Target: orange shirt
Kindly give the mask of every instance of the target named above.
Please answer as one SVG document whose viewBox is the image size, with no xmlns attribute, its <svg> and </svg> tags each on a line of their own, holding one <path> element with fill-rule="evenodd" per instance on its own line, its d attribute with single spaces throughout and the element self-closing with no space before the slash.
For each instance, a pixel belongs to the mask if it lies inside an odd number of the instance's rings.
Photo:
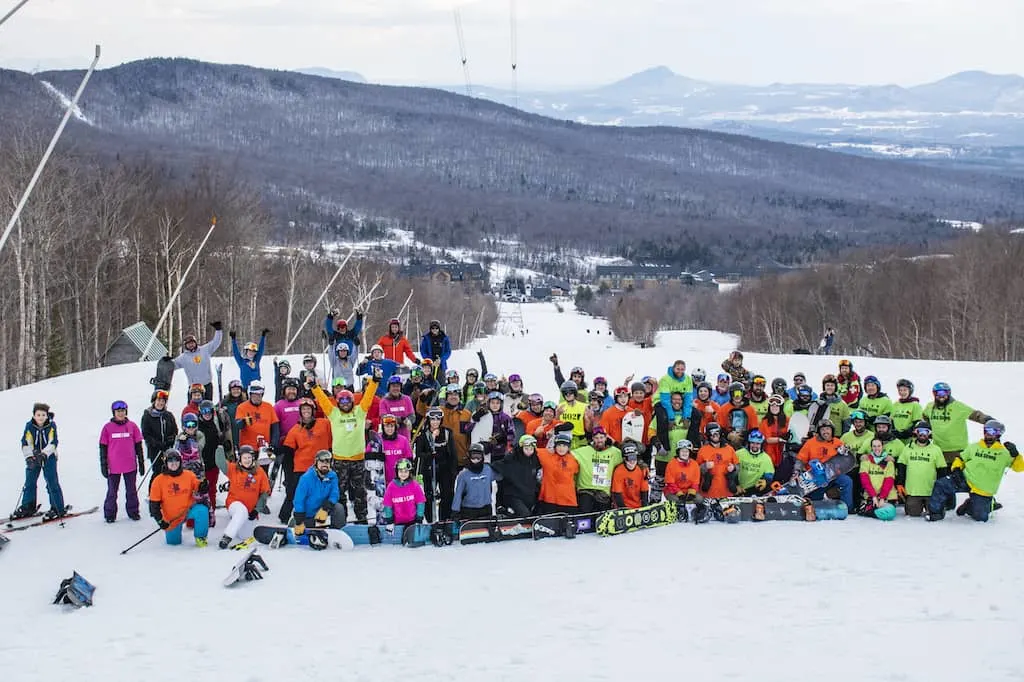
<svg viewBox="0 0 1024 682">
<path fill-rule="evenodd" d="M 628 411 L 639 410 L 642 414 L 644 419 L 642 443 L 646 445 L 650 440 L 650 428 L 653 417 L 653 405 L 650 397 L 646 397 L 643 401 L 637 402 L 631 398 L 627 407 Z"/>
<path fill-rule="evenodd" d="M 699 494 L 700 468 L 696 460 L 691 457 L 685 463 L 677 457 L 673 457 L 666 465 L 664 493 L 669 494 L 685 494 L 691 490 Z"/>
<path fill-rule="evenodd" d="M 622 439 L 622 420 L 628 412 L 621 408 L 617 403 L 605 410 L 601 417 L 600 424 L 605 431 L 609 439 L 615 443 L 621 443 Z"/>
<path fill-rule="evenodd" d="M 613 494 L 621 494 L 626 508 L 635 509 L 642 506 L 641 493 L 649 491 L 648 469 L 638 464 L 631 472 L 625 464 L 619 464 L 613 473 L 611 490 Z"/>
<path fill-rule="evenodd" d="M 247 473 L 233 462 L 229 462 L 227 475 L 230 485 L 226 506 L 230 506 L 235 500 L 243 503 L 248 511 L 253 511 L 260 495 L 265 493 L 270 494 L 270 484 L 266 473 L 261 466 L 257 466 L 253 474 Z"/>
<path fill-rule="evenodd" d="M 777 415 L 775 425 L 770 425 L 766 418 L 762 419 L 758 428 L 764 435 L 766 439 L 771 438 L 780 438 L 782 442 L 774 443 L 770 443 L 766 441 L 763 446 L 765 452 L 769 457 L 776 468 L 781 462 L 784 449 L 789 437 L 789 427 L 788 420 L 784 415 Z M 780 421 L 779 416 L 786 421 L 785 427 L 780 426 Z"/>
<path fill-rule="evenodd" d="M 710 462 L 714 463 L 711 486 L 704 496 L 711 498 L 720 498 L 732 496 L 726 480 L 729 463 L 738 468 L 739 463 L 734 449 L 728 445 L 721 445 L 717 447 L 708 442 L 698 450 L 697 463 L 703 471 L 705 463 Z"/>
<path fill-rule="evenodd" d="M 236 421 L 252 416 L 252 424 L 242 424 L 239 431 L 239 442 L 237 446 L 248 445 L 258 450 L 258 437 L 262 436 L 268 445 L 272 445 L 270 437 L 271 425 L 279 421 L 276 413 L 271 404 L 265 400 L 257 406 L 250 401 L 245 401 L 238 406 L 235 415 Z"/>
<path fill-rule="evenodd" d="M 830 441 L 822 441 L 818 436 L 814 436 L 807 441 L 801 448 L 796 457 L 807 466 L 811 460 L 817 459 L 824 463 L 836 455 L 838 450 L 843 444 L 840 439 L 834 438 Z"/>
<path fill-rule="evenodd" d="M 703 433 L 706 426 L 713 422 L 717 422 L 718 418 L 718 404 L 712 401 L 703 401 L 694 399 L 693 404 L 693 409 L 699 412 L 701 416 L 701 421 L 698 427 L 698 432 Z"/>
<path fill-rule="evenodd" d="M 538 450 L 547 448 L 549 440 L 553 437 L 555 427 L 563 423 L 561 420 L 555 419 L 548 424 L 544 424 L 543 418 L 537 418 L 530 421 L 526 426 L 525 434 L 533 435 L 538 441 L 537 446 Z"/>
<path fill-rule="evenodd" d="M 317 452 L 324 450 L 331 451 L 333 442 L 330 422 L 324 418 L 317 418 L 309 429 L 300 423 L 293 426 L 285 436 L 284 445 L 293 449 L 294 453 L 293 462 L 293 472 L 304 472 L 312 466 Z"/>
<path fill-rule="evenodd" d="M 171 476 L 167 474 L 159 474 L 153 481 L 149 496 L 151 501 L 159 502 L 161 506 L 162 519 L 171 523 L 171 529 L 177 526 L 184 521 L 184 516 L 193 504 L 193 499 L 198 490 L 199 482 L 196 476 L 190 470 L 184 469 L 178 476 Z"/>
<path fill-rule="evenodd" d="M 540 491 L 538 496 L 538 500 L 555 505 L 576 507 L 577 503 L 575 477 L 579 470 L 579 463 L 570 451 L 564 456 L 558 455 L 546 448 L 538 448 L 536 452 L 543 471 Z"/>
</svg>

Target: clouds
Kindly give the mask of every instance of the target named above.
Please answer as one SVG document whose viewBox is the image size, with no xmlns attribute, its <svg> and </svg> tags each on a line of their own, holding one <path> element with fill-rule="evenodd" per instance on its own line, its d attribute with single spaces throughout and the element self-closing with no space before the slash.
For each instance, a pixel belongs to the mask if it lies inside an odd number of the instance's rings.
<svg viewBox="0 0 1024 682">
<path fill-rule="evenodd" d="M 1024 2 L 1009 0 L 715 0 L 517 0 L 519 80 L 523 90 L 535 86 L 603 83 L 658 63 L 695 78 L 732 82 L 825 81 L 917 83 L 973 67 L 998 72 L 1024 72 L 1024 56 L 1015 48 L 1024 19 Z M 0 64 L 26 68 L 36 63 L 86 65 L 94 42 L 104 44 L 103 66 L 148 56 L 188 56 L 206 60 L 288 68 L 313 65 L 360 71 L 375 81 L 455 84 L 462 80 L 450 0 L 91 0 L 33 0 L 0 30 Z M 460 4 L 472 80 L 500 84 L 509 83 L 509 0 L 471 0 Z"/>
</svg>

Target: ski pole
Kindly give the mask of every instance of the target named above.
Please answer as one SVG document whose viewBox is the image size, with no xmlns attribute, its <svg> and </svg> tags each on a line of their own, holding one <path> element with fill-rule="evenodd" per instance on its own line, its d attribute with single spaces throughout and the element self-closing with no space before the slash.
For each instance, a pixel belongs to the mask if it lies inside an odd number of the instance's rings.
<svg viewBox="0 0 1024 682">
<path fill-rule="evenodd" d="M 132 545 L 120 552 L 122 556 L 132 549 L 138 546 L 159 532 L 164 529 L 159 526 L 156 529 Z M 191 506 L 190 508 L 171 521 L 171 526 L 184 518 L 191 509 Z"/>
<path fill-rule="evenodd" d="M 142 478 L 137 488 L 137 493 L 141 491 L 141 488 L 144 484 L 147 478 L 151 477 L 153 474 L 153 472 L 162 461 L 163 457 L 163 450 L 151 463 L 151 466 L 149 470 Z"/>
</svg>

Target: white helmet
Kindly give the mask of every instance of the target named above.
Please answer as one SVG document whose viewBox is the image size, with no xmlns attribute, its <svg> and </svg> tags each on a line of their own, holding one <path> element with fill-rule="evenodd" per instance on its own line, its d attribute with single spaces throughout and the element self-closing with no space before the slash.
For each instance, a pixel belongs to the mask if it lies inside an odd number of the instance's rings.
<svg viewBox="0 0 1024 682">
<path fill-rule="evenodd" d="M 248 389 L 248 393 L 252 393 L 255 392 L 260 394 L 265 393 L 265 386 L 261 381 L 257 380 L 253 380 L 249 385 Z"/>
</svg>

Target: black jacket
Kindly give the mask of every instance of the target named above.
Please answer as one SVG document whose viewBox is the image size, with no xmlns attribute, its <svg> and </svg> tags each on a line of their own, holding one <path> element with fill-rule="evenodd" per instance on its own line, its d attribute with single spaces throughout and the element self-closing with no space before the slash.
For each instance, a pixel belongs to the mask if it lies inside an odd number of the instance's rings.
<svg viewBox="0 0 1024 682">
<path fill-rule="evenodd" d="M 144 412 L 140 421 L 140 426 L 147 449 L 147 455 L 151 461 L 156 459 L 162 452 L 174 446 L 175 438 L 178 433 L 178 427 L 174 416 L 169 410 L 157 411 L 151 407 Z"/>
<path fill-rule="evenodd" d="M 517 445 L 510 454 L 499 461 L 492 462 L 491 467 L 503 477 L 503 496 L 506 503 L 511 499 L 517 499 L 524 503 L 527 507 L 532 509 L 536 504 L 539 487 L 537 476 L 540 464 L 536 455 L 527 457 Z"/>
<path fill-rule="evenodd" d="M 413 447 L 419 475 L 425 474 L 431 470 L 431 465 L 434 464 L 438 470 L 452 474 L 457 468 L 457 457 L 451 430 L 446 427 L 441 427 L 438 438 L 434 439 L 428 428 L 424 427 L 415 440 Z"/>
</svg>

